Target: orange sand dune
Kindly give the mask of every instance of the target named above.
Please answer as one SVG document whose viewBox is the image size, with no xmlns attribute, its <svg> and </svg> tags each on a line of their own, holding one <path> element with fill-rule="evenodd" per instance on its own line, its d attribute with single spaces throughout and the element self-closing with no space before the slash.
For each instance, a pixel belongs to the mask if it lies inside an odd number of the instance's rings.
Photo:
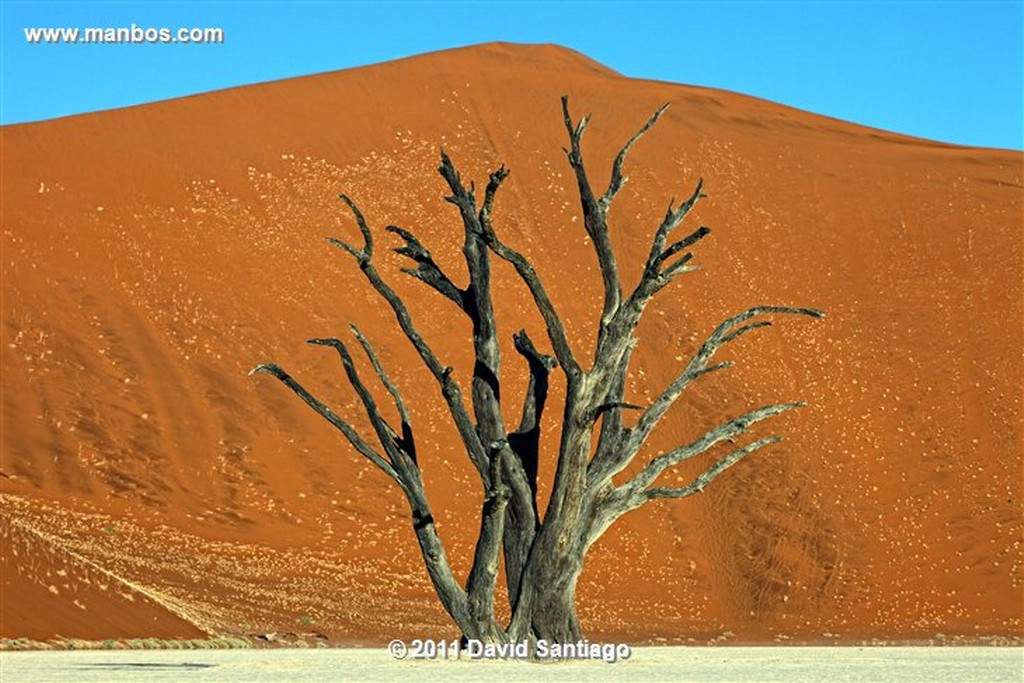
<svg viewBox="0 0 1024 683">
<path fill-rule="evenodd" d="M 398 490 L 274 380 L 246 376 L 253 364 L 276 360 L 360 427 L 366 426 L 336 358 L 302 340 L 342 334 L 355 321 L 373 342 L 412 406 L 429 493 L 456 572 L 467 572 L 477 528 L 478 485 L 427 373 L 349 257 L 323 241 L 357 234 L 336 196 L 342 190 L 357 200 L 377 231 L 381 269 L 411 306 L 422 333 L 463 381 L 470 374 L 469 325 L 423 285 L 401 274 L 385 224 L 408 226 L 460 280 L 460 226 L 435 170 L 440 146 L 478 183 L 502 161 L 513 170 L 495 209 L 500 232 L 533 259 L 577 344 L 593 342 L 601 287 L 596 261 L 577 214 L 557 97 L 568 92 L 575 112 L 594 111 L 584 147 L 596 184 L 604 183 L 616 148 L 664 101 L 672 108 L 633 152 L 611 227 L 626 283 L 633 282 L 669 198 L 686 196 L 701 176 L 709 196 L 691 218 L 715 230 L 698 251 L 699 270 L 663 294 L 643 323 L 628 399 L 643 404 L 669 382 L 715 323 L 754 304 L 790 304 L 825 309 L 826 321 L 781 320 L 774 329 L 746 336 L 723 355 L 738 366 L 700 381 L 666 419 L 648 455 L 693 438 L 715 421 L 767 402 L 802 399 L 810 404 L 771 425 L 786 441 L 732 468 L 702 495 L 638 510 L 607 534 L 589 556 L 580 588 L 580 616 L 590 637 L 645 642 L 705 641 L 731 631 L 737 641 L 826 642 L 1022 636 L 1022 154 L 955 147 L 872 130 L 728 92 L 626 78 L 558 47 L 491 44 L 369 67 L 235 89 L 118 110 L 3 128 L 2 409 L 3 637 L 108 637 L 316 631 L 342 642 L 381 642 L 394 637 L 457 635 L 433 596 Z M 540 341 L 544 330 L 515 273 L 499 264 L 496 273 L 511 411 L 526 382 L 510 334 L 523 325 Z M 541 477 L 551 476 L 563 385 L 556 382 L 544 425 L 548 439 Z"/>
</svg>

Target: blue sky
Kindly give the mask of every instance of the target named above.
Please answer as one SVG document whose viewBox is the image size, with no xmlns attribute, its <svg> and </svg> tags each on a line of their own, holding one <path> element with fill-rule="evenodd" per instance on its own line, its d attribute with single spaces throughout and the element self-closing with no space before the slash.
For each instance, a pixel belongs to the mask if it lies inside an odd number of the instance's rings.
<svg viewBox="0 0 1024 683">
<path fill-rule="evenodd" d="M 1021 149 L 1024 63 L 1022 0 L 954 2 L 370 2 L 25 2 L 2 0 L 0 122 L 15 123 L 140 103 L 233 86 L 362 65 L 435 50 L 497 40 L 533 43 L 550 42 L 572 47 L 626 75 L 714 87 L 752 95 L 866 125 L 957 144 Z M 34 27 L 120 27 L 134 24 L 143 27 L 223 27 L 226 41 L 218 45 L 29 45 L 23 29 Z"/>
</svg>

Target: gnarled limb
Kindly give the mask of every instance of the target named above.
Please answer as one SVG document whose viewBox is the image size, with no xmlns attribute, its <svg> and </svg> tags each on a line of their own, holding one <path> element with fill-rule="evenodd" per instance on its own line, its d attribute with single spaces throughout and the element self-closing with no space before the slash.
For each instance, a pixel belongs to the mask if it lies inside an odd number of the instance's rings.
<svg viewBox="0 0 1024 683">
<path fill-rule="evenodd" d="M 335 238 L 329 238 L 329 242 L 343 249 L 353 255 L 361 264 L 365 262 L 368 263 L 372 257 L 374 244 L 372 235 L 366 223 L 363 215 L 355 203 L 345 193 L 340 193 L 339 197 L 349 208 L 352 212 L 356 220 L 359 229 L 364 241 L 364 246 L 360 249 Z"/>
<path fill-rule="evenodd" d="M 420 280 L 450 300 L 461 308 L 465 308 L 465 292 L 457 287 L 435 262 L 430 253 L 410 231 L 390 224 L 386 230 L 399 236 L 405 241 L 405 245 L 394 249 L 396 253 L 408 257 L 418 264 L 417 268 L 403 268 L 402 271 Z"/>
<path fill-rule="evenodd" d="M 679 463 L 700 455 L 722 441 L 729 440 L 748 431 L 753 424 L 790 410 L 804 406 L 804 403 L 796 402 L 766 406 L 729 420 L 710 430 L 696 441 L 663 454 L 653 459 L 634 477 L 621 487 L 627 491 L 640 492 L 649 488 L 665 470 Z"/>
<path fill-rule="evenodd" d="M 669 104 L 665 103 L 656 110 L 639 130 L 625 143 L 616 156 L 613 163 L 608 187 L 600 201 L 607 211 L 615 197 L 624 185 L 628 179 L 623 173 L 625 158 L 632 147 L 660 118 L 668 108 Z M 563 99 L 563 107 L 567 101 Z"/>
<path fill-rule="evenodd" d="M 713 356 L 720 348 L 750 331 L 771 325 L 770 321 L 758 321 L 748 324 L 743 324 L 758 315 L 779 313 L 802 315 L 817 318 L 825 317 L 823 313 L 813 309 L 772 306 L 754 307 L 726 320 L 712 332 L 681 373 L 647 408 L 630 431 L 621 449 L 616 453 L 607 453 L 601 461 L 592 464 L 591 480 L 595 483 L 606 481 L 626 467 L 630 463 L 660 420 L 689 385 L 701 376 L 733 366 L 729 361 L 709 365 Z"/>
<path fill-rule="evenodd" d="M 333 238 L 329 242 L 351 253 L 356 259 L 361 269 L 373 287 L 390 305 L 401 328 L 439 384 L 450 413 L 471 460 L 479 474 L 486 490 L 488 483 L 488 459 L 482 442 L 464 405 L 460 387 L 451 377 L 452 369 L 442 365 L 413 323 L 407 307 L 394 290 L 383 280 L 371 261 L 373 245 L 372 236 L 359 210 L 348 196 L 340 195 L 353 212 L 364 238 L 364 247 L 360 249 Z"/>
<path fill-rule="evenodd" d="M 689 485 L 674 487 L 656 487 L 650 486 L 664 468 L 659 465 L 657 474 L 652 477 L 644 475 L 642 479 L 638 477 L 619 487 L 606 486 L 601 497 L 595 501 L 594 512 L 590 519 L 590 525 L 586 532 L 586 547 L 592 545 L 613 524 L 625 514 L 656 498 L 684 498 L 700 492 L 714 479 L 727 469 L 756 451 L 768 445 L 780 442 L 782 437 L 772 435 L 758 440 L 734 450 L 717 460 L 700 474 Z M 673 464 L 687 458 L 682 456 L 669 464 Z"/>
<path fill-rule="evenodd" d="M 467 190 L 443 150 L 440 171 L 453 193 L 445 199 L 457 207 L 463 222 L 465 235 L 463 251 L 469 272 L 470 283 L 467 289 L 465 310 L 472 320 L 475 358 L 473 395 L 478 427 L 488 432 L 483 438 L 492 440 L 504 439 L 505 435 L 500 407 L 500 353 L 490 288 L 491 277 L 488 249 L 481 236 L 483 222 L 488 221 L 495 194 L 508 173 L 503 168 L 491 175 L 484 204 L 478 213 L 473 189 Z"/>
<path fill-rule="evenodd" d="M 503 640 L 505 633 L 498 625 L 494 609 L 495 589 L 504 537 L 507 505 L 511 491 L 503 484 L 502 471 L 502 462 L 508 451 L 508 441 L 500 440 L 489 445 L 489 451 L 491 474 L 490 479 L 491 483 L 482 505 L 480 530 L 474 555 L 474 560 L 467 582 L 470 614 L 477 632 L 471 637 L 490 640 Z"/>
<path fill-rule="evenodd" d="M 372 346 L 355 324 L 350 324 L 350 329 L 359 342 L 367 356 L 379 379 L 392 397 L 403 424 L 409 424 L 411 427 L 411 420 L 404 401 L 396 385 L 392 382 L 381 364 L 377 355 Z"/>
<path fill-rule="evenodd" d="M 402 424 L 400 434 L 385 420 L 378 409 L 371 393 L 362 381 L 346 346 L 338 338 L 312 339 L 306 342 L 313 345 L 330 346 L 339 353 L 349 382 L 357 392 L 373 428 L 392 463 L 399 472 L 416 465 L 416 453 L 415 442 L 410 419 L 399 391 L 386 374 L 370 344 L 354 325 L 350 327 L 364 349 L 379 379 L 391 395 L 399 412 Z"/>
<path fill-rule="evenodd" d="M 665 247 L 670 233 L 680 224 L 698 200 L 702 198 L 703 181 L 699 180 L 690 198 L 678 207 L 671 201 L 664 217 L 656 232 L 638 284 L 618 311 L 603 335 L 599 339 L 594 370 L 600 383 L 612 387 L 624 384 L 632 349 L 627 347 L 635 342 L 633 335 L 650 300 L 661 290 L 681 274 L 695 269 L 689 265 L 694 253 L 687 252 L 671 261 L 678 253 L 691 247 L 710 233 L 710 229 L 701 227 L 683 238 Z"/>
<path fill-rule="evenodd" d="M 682 222 L 699 200 L 705 197 L 703 193 L 703 179 L 699 179 L 694 191 L 689 198 L 676 208 L 674 199 L 670 202 L 665 215 L 655 233 L 640 280 L 624 306 L 623 316 L 618 322 L 622 332 L 635 330 L 644 308 L 653 296 L 670 283 L 679 275 L 694 269 L 687 264 L 694 258 L 692 252 L 687 252 L 675 260 L 670 261 L 676 254 L 689 248 L 710 234 L 710 229 L 702 226 L 692 232 L 685 237 L 665 246 L 670 235 Z"/>
<path fill-rule="evenodd" d="M 733 329 L 756 316 L 766 314 L 786 314 L 803 315 L 816 318 L 824 318 L 824 313 L 813 309 L 772 306 L 762 306 L 753 308 L 726 320 L 717 327 L 698 350 L 679 377 L 668 386 L 655 400 L 638 421 L 634 434 L 637 445 L 641 445 L 657 423 L 682 392 L 694 379 L 717 369 L 728 367 L 725 363 L 709 367 L 708 363 L 716 352 L 723 346 L 733 341 L 743 334 L 754 329 L 771 325 L 767 320 Z"/>
<path fill-rule="evenodd" d="M 513 605 L 518 598 L 520 576 L 536 532 L 538 516 L 536 500 L 536 448 L 517 434 L 507 434 L 500 403 L 500 349 L 491 293 L 491 275 L 489 250 L 483 232 L 493 229 L 491 214 L 497 193 L 509 173 L 503 166 L 490 175 L 482 205 L 478 210 L 473 185 L 467 190 L 448 156 L 442 151 L 439 171 L 453 193 L 445 199 L 458 208 L 464 227 L 463 252 L 471 280 L 465 292 L 463 309 L 472 321 L 475 359 L 473 381 L 473 399 L 478 432 L 483 440 L 506 444 L 507 451 L 499 469 L 509 494 L 503 522 L 503 544 L 509 600 Z"/>
<path fill-rule="evenodd" d="M 412 259 L 418 264 L 417 268 L 404 270 L 456 303 L 472 322 L 475 359 L 473 379 L 473 401 L 477 432 L 484 441 L 508 441 L 511 450 L 501 461 L 501 472 L 504 484 L 510 492 L 504 528 L 504 546 L 510 603 L 517 600 L 519 578 L 538 523 L 536 500 L 536 469 L 539 429 L 506 435 L 500 404 L 500 354 L 490 289 L 489 251 L 483 236 L 484 226 L 491 229 L 491 213 L 496 195 L 508 172 L 502 167 L 490 175 L 482 205 L 478 211 L 473 187 L 466 189 L 448 157 L 442 151 L 442 164 L 439 171 L 453 193 L 446 199 L 458 208 L 464 227 L 465 236 L 463 250 L 471 283 L 464 289 L 459 289 L 432 259 L 429 252 L 411 232 L 392 226 L 387 229 L 404 239 L 405 245 L 395 251 Z M 537 393 L 537 367 L 531 366 L 531 383 L 527 392 L 528 400 Z M 546 370 L 541 393 L 546 396 Z M 544 358 L 534 352 L 535 358 Z"/>
<path fill-rule="evenodd" d="M 592 419 L 595 421 L 607 412 L 620 411 L 624 409 L 631 410 L 643 410 L 642 406 L 637 405 L 622 401 L 611 401 L 600 405 L 592 411 Z"/>
<path fill-rule="evenodd" d="M 484 205 L 489 210 L 478 223 L 481 236 L 488 247 L 501 258 L 512 265 L 527 286 L 544 321 L 547 333 L 557 359 L 571 384 L 575 384 L 583 373 L 576 360 L 564 329 L 564 325 L 532 264 L 522 254 L 503 243 L 496 235 L 489 213 L 494 195 L 509 173 L 503 166 L 491 174 Z M 439 171 L 453 189 L 453 195 L 445 199 L 457 205 L 466 200 L 461 197 L 472 197 L 472 190 L 459 192 L 458 188 L 462 187 L 459 175 L 447 154 L 442 151 Z"/>
<path fill-rule="evenodd" d="M 563 96 L 562 103 L 565 126 L 570 138 L 570 148 L 566 152 L 576 177 L 587 230 L 595 245 L 605 284 L 605 301 L 591 375 L 595 386 L 607 388 L 607 395 L 597 397 L 592 414 L 595 419 L 603 415 L 598 452 L 607 454 L 619 450 L 624 438 L 620 409 L 600 410 L 601 406 L 615 407 L 630 405 L 623 399 L 625 381 L 635 341 L 632 335 L 650 298 L 677 276 L 692 269 L 689 263 L 694 254 L 688 252 L 673 260 L 676 255 L 699 241 L 710 231 L 702 227 L 687 237 L 665 246 L 671 231 L 677 227 L 701 197 L 703 184 L 699 181 L 692 197 L 677 208 L 672 201 L 652 241 L 652 246 L 639 283 L 624 304 L 620 304 L 621 290 L 608 236 L 607 212 L 627 179 L 623 172 L 625 159 L 630 149 L 661 117 L 668 105 L 661 106 L 621 149 L 614 160 L 608 187 L 600 199 L 596 199 L 584 169 L 580 141 L 589 119 L 585 117 L 574 125 L 568 109 L 568 101 Z M 605 460 L 613 456 L 605 455 L 594 459 Z"/>
<path fill-rule="evenodd" d="M 328 346 L 334 348 L 339 354 L 349 382 L 355 390 L 363 405 L 364 409 L 381 444 L 385 449 L 393 465 L 399 467 L 402 460 L 402 452 L 399 447 L 399 435 L 384 418 L 377 408 L 374 398 L 361 379 L 346 346 L 338 338 L 316 338 L 306 341 L 312 345 Z"/>
<path fill-rule="evenodd" d="M 382 457 L 345 421 L 314 396 L 276 364 L 261 364 L 252 369 L 249 374 L 267 373 L 276 377 L 319 414 L 341 431 L 357 451 L 372 462 L 399 485 L 405 495 L 411 510 L 413 526 L 429 576 L 439 598 L 449 615 L 459 624 L 468 624 L 470 614 L 467 595 L 453 574 L 436 527 L 426 496 L 418 467 L 410 453 L 400 450 L 401 443 L 395 441 L 395 434 L 376 410 L 371 397 L 368 402 L 363 396 L 369 394 L 353 369 L 348 372 L 352 360 L 339 340 L 313 340 L 336 348 L 342 356 L 350 382 L 360 395 L 370 417 L 379 441 L 389 456 L 389 460 Z"/>
<path fill-rule="evenodd" d="M 601 318 L 601 330 L 603 330 L 617 310 L 621 300 L 621 285 L 615 256 L 608 233 L 607 216 L 608 204 L 598 200 L 595 196 L 586 172 L 583 160 L 581 146 L 582 137 L 590 118 L 589 114 L 583 117 L 578 123 L 574 124 L 568 108 L 568 96 L 561 97 L 565 126 L 570 138 L 570 148 L 565 152 L 576 177 L 586 231 L 590 237 L 597 255 L 604 288 L 604 300 Z M 615 196 L 610 187 L 608 195 Z M 619 177 L 620 186 L 624 179 Z"/>
<path fill-rule="evenodd" d="M 570 113 L 568 97 L 564 95 L 561 99 L 565 127 L 570 139 L 570 147 L 565 152 L 576 179 L 585 228 L 593 243 L 600 267 L 604 289 L 604 301 L 600 322 L 599 339 L 603 338 L 621 303 L 622 289 L 615 255 L 610 240 L 607 216 L 614 198 L 628 180 L 622 172 L 626 156 L 632 147 L 657 121 L 667 108 L 667 104 L 660 107 L 620 150 L 614 160 L 608 187 L 599 199 L 595 195 L 588 177 L 583 159 L 581 143 L 584 132 L 591 117 L 589 113 L 575 124 Z"/>
<path fill-rule="evenodd" d="M 762 447 L 782 441 L 780 436 L 770 436 L 758 440 L 732 452 L 723 458 L 717 461 L 700 475 L 690 485 L 683 487 L 658 487 L 646 489 L 644 493 L 646 499 L 663 498 L 682 498 L 702 491 L 705 486 L 726 469 Z"/>
<path fill-rule="evenodd" d="M 335 413 L 326 405 L 309 392 L 289 374 L 276 364 L 269 363 L 258 365 L 249 371 L 250 375 L 265 373 L 275 377 L 291 390 L 316 412 L 338 429 L 358 452 L 369 460 L 403 488 L 404 484 L 390 462 L 375 451 L 358 433 L 352 426 Z"/>
<path fill-rule="evenodd" d="M 557 365 L 555 358 L 539 353 L 524 329 L 513 336 L 515 348 L 527 361 L 530 373 L 519 425 L 516 431 L 508 436 L 514 451 L 521 457 L 531 490 L 536 495 L 536 482 L 540 442 L 540 421 L 547 399 L 550 371 Z"/>
</svg>

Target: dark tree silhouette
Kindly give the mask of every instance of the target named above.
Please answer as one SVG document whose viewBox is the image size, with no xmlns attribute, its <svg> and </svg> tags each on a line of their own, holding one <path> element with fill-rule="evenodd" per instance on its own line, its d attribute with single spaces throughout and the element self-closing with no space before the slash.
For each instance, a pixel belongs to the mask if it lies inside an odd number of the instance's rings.
<svg viewBox="0 0 1024 683">
<path fill-rule="evenodd" d="M 659 108 L 615 156 L 607 189 L 597 196 L 585 168 L 580 144 L 591 115 L 574 122 L 565 96 L 561 108 L 570 146 L 565 150 L 577 184 L 585 228 L 596 251 L 604 292 L 595 349 L 582 354 L 568 338 L 563 322 L 530 260 L 500 238 L 491 220 L 494 201 L 509 172 L 504 166 L 491 173 L 480 204 L 472 182 L 467 189 L 449 157 L 442 151 L 439 171 L 452 194 L 445 199 L 457 207 L 464 229 L 463 251 L 469 274 L 468 285 L 459 287 L 411 232 L 395 226 L 385 228 L 403 241 L 395 251 L 413 262 L 404 271 L 429 286 L 463 312 L 472 323 L 475 359 L 469 407 L 460 384 L 419 333 L 404 302 L 380 275 L 374 264 L 374 237 L 362 213 L 348 195 L 339 195 L 352 213 L 362 235 L 362 247 L 333 238 L 329 242 L 351 254 L 369 282 L 394 312 L 397 322 L 435 379 L 483 488 L 479 535 L 470 572 L 464 583 L 453 574 L 437 531 L 421 478 L 422 457 L 417 452 L 415 433 L 399 389 L 389 378 L 369 341 L 352 325 L 351 330 L 378 378 L 393 400 L 402 424 L 393 426 L 383 416 L 344 343 L 338 338 L 312 339 L 308 343 L 335 348 L 371 423 L 379 449 L 276 364 L 261 364 L 251 371 L 273 374 L 343 434 L 353 447 L 394 481 L 406 497 L 425 565 L 441 603 L 466 638 L 499 643 L 541 638 L 557 642 L 575 642 L 583 636 L 575 608 L 575 589 L 588 548 L 621 516 L 656 498 L 684 498 L 700 491 L 725 470 L 780 437 L 770 435 L 726 451 L 685 487 L 658 484 L 659 475 L 683 461 L 698 457 L 722 442 L 732 443 L 756 423 L 804 404 L 782 403 L 756 408 L 713 427 L 697 440 L 656 456 L 619 484 L 614 479 L 630 465 L 654 428 L 689 385 L 703 376 L 732 366 L 730 361 L 715 361 L 716 352 L 742 335 L 772 324 L 763 316 L 786 313 L 821 318 L 819 310 L 778 306 L 757 306 L 727 319 L 713 330 L 679 374 L 648 406 L 627 403 L 625 382 L 636 343 L 634 332 L 649 301 L 669 284 L 692 268 L 693 247 L 710 232 L 703 226 L 679 238 L 673 234 L 696 203 L 703 198 L 701 181 L 688 199 L 677 206 L 673 199 L 656 230 L 638 284 L 625 294 L 609 236 L 609 211 L 627 179 L 622 170 L 629 150 L 661 117 L 668 105 Z M 491 255 L 511 264 L 530 292 L 543 320 L 554 358 L 539 351 L 524 329 L 513 335 L 514 347 L 529 367 L 529 381 L 518 427 L 511 428 L 503 422 L 500 387 L 501 354 L 491 292 Z M 567 383 L 557 462 L 551 494 L 542 518 L 536 500 L 541 417 L 548 393 L 549 374 L 558 366 Z M 503 559 L 511 621 L 499 623 L 495 611 L 496 582 Z M 627 409 L 639 415 L 629 425 L 622 415 Z"/>
</svg>

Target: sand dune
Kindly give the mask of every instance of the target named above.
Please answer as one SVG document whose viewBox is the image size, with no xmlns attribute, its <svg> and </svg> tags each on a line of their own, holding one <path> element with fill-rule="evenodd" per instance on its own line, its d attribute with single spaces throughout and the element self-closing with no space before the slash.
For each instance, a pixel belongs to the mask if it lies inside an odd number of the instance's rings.
<svg viewBox="0 0 1024 683">
<path fill-rule="evenodd" d="M 650 642 L 707 641 L 729 631 L 734 641 L 835 642 L 1024 636 L 1022 588 L 1022 154 L 953 146 L 872 130 L 728 92 L 626 78 L 562 47 L 494 44 L 123 109 L 3 128 L 2 411 L 3 636 L 92 638 L 316 631 L 342 642 L 380 643 L 394 637 L 454 635 L 433 595 L 398 491 L 279 384 L 245 374 L 257 362 L 278 361 L 356 424 L 366 427 L 335 358 L 302 340 L 342 334 L 353 321 L 371 338 L 413 409 L 429 492 L 456 571 L 468 571 L 476 529 L 477 483 L 430 378 L 352 262 L 323 238 L 356 234 L 336 195 L 343 190 L 358 202 L 379 234 L 382 271 L 411 305 L 422 332 L 463 380 L 470 373 L 469 326 L 424 286 L 401 274 L 402 257 L 384 253 L 389 222 L 414 229 L 440 262 L 459 275 L 460 226 L 435 171 L 440 146 L 478 183 L 502 161 L 513 170 L 495 209 L 499 231 L 533 259 L 577 343 L 591 343 L 599 307 L 600 274 L 576 212 L 558 98 L 568 92 L 577 111 L 594 111 L 584 151 L 599 185 L 617 148 L 660 103 L 672 103 L 665 118 L 631 153 L 628 183 L 613 214 L 613 235 L 626 283 L 634 280 L 669 197 L 686 195 L 701 176 L 709 196 L 691 219 L 714 230 L 697 254 L 701 269 L 667 292 L 648 312 L 628 393 L 639 404 L 661 391 L 715 323 L 754 304 L 792 304 L 825 309 L 830 317 L 820 325 L 786 320 L 764 334 L 748 335 L 727 353 L 738 368 L 703 379 L 666 421 L 649 451 L 676 446 L 720 418 L 769 401 L 803 399 L 810 405 L 772 425 L 787 440 L 732 469 L 699 497 L 645 507 L 614 528 L 590 554 L 580 588 L 580 619 L 595 638 Z M 542 324 L 512 271 L 496 267 L 507 384 L 522 393 L 526 378 L 510 343 L 521 325 L 543 340 Z M 557 435 L 559 410 L 549 410 L 543 429 Z M 541 477 L 551 473 L 555 439 L 549 439 Z"/>
</svg>

